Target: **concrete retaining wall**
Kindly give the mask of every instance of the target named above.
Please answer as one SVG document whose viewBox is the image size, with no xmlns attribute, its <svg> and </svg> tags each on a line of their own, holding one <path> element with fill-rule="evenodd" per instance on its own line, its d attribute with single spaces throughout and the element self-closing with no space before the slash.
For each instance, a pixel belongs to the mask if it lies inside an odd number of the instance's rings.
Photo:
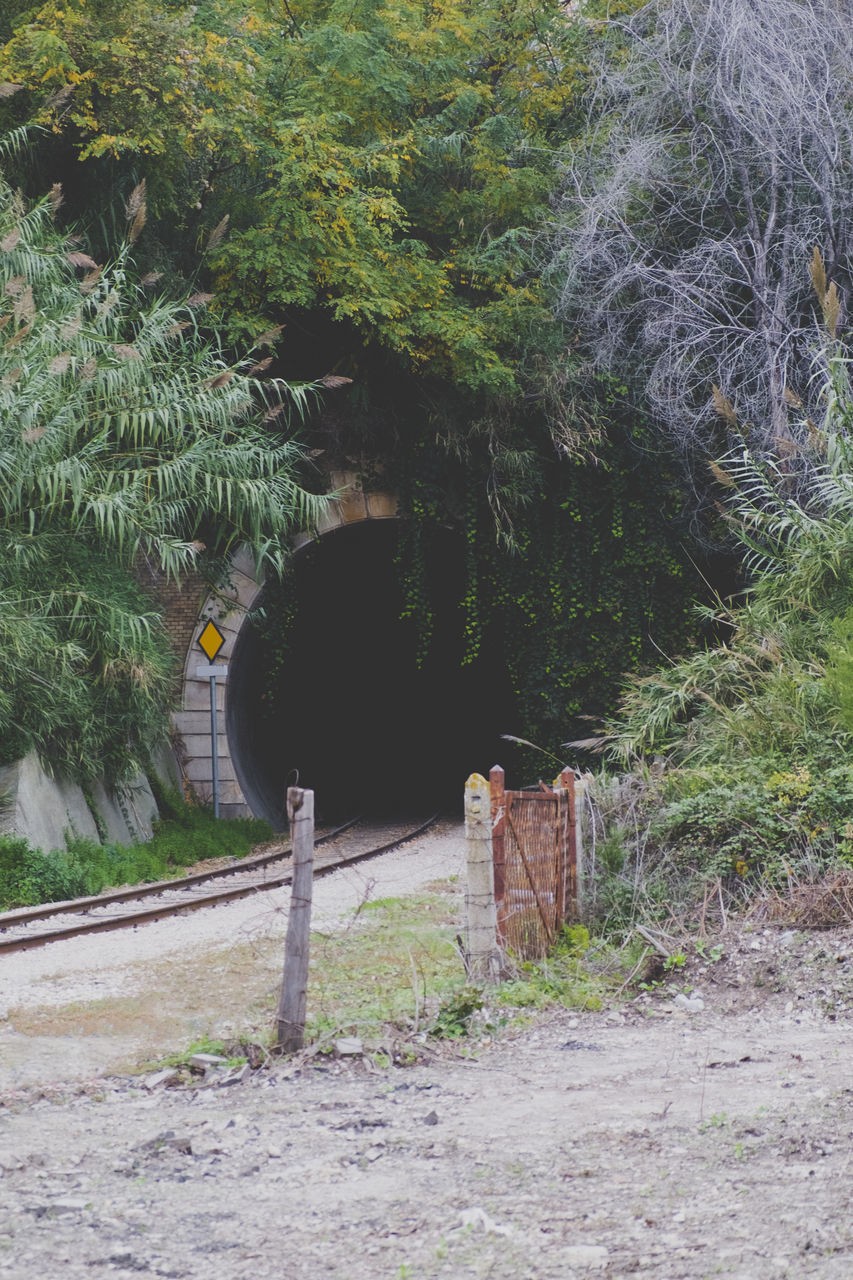
<svg viewBox="0 0 853 1280">
<path fill-rule="evenodd" d="M 0 834 L 22 835 L 35 848 L 47 851 L 66 848 L 67 835 L 84 837 L 100 843 L 99 824 L 109 843 L 125 844 L 151 839 L 158 810 L 147 776 L 141 774 L 114 793 L 99 782 L 93 786 L 91 796 L 96 813 L 92 810 L 80 785 L 64 779 L 48 775 L 34 752 L 21 760 L 0 769 Z M 174 785 L 167 776 L 163 781 L 168 785 Z"/>
</svg>

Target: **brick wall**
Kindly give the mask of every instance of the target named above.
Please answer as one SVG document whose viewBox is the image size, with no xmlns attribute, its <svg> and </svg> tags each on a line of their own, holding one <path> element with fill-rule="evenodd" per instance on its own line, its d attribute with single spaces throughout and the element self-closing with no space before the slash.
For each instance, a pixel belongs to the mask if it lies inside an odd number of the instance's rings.
<svg viewBox="0 0 853 1280">
<path fill-rule="evenodd" d="M 182 668 L 188 650 L 195 637 L 200 611 L 210 587 L 199 573 L 193 572 L 186 573 L 179 584 L 173 579 L 167 581 L 164 573 L 145 562 L 140 562 L 136 568 L 136 577 L 143 589 L 153 595 L 163 611 L 164 622 L 179 662 Z M 204 660 L 200 652 L 200 661 Z"/>
</svg>

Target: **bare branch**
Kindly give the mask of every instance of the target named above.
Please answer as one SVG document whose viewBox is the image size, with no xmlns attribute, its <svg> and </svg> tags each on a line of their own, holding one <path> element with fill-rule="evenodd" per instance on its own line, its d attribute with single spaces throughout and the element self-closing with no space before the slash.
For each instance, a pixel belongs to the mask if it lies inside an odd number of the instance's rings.
<svg viewBox="0 0 853 1280">
<path fill-rule="evenodd" d="M 568 156 L 550 263 L 563 313 L 582 331 L 594 364 L 632 383 L 664 430 L 687 455 L 717 455 L 732 430 L 742 431 L 759 454 L 776 452 L 778 440 L 798 439 L 824 417 L 817 390 L 827 369 L 821 326 L 843 338 L 847 322 L 844 303 L 853 284 L 853 0 L 653 0 L 620 28 L 624 56 L 603 65 L 585 143 Z M 737 420 L 714 411 L 712 386 L 724 388 Z M 807 412 L 795 415 L 786 389 L 796 387 Z M 816 301 L 809 282 L 809 262 L 820 263 Z"/>
</svg>

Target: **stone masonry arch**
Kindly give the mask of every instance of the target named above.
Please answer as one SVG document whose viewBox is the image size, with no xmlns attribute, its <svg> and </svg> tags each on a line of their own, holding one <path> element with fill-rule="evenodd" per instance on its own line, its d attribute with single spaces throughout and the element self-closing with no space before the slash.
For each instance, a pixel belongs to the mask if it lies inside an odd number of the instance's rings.
<svg viewBox="0 0 853 1280">
<path fill-rule="evenodd" d="M 251 556 L 242 548 L 232 558 L 229 584 L 209 594 L 202 605 L 184 662 L 180 706 L 173 716 L 174 725 L 180 738 L 179 751 L 183 776 L 201 800 L 207 802 L 212 799 L 212 766 L 209 680 L 196 676 L 196 668 L 207 661 L 195 641 L 207 619 L 212 619 L 225 637 L 225 642 L 216 659 L 217 664 L 229 662 L 248 614 L 254 608 L 263 589 L 263 581 L 257 578 Z M 365 492 L 358 476 L 348 471 L 331 474 L 331 487 L 339 495 L 330 502 L 327 512 L 315 528 L 299 532 L 291 541 L 294 553 L 323 536 L 350 524 L 371 520 L 395 518 L 399 514 L 396 494 L 380 491 Z M 223 817 L 253 816 L 243 791 L 234 766 L 227 734 L 228 680 L 217 680 L 217 723 L 220 812 Z"/>
</svg>

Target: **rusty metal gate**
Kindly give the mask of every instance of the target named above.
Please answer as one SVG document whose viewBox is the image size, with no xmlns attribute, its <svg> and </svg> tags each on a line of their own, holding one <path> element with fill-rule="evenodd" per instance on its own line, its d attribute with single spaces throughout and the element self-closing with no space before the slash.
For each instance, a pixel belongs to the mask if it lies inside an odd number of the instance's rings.
<svg viewBox="0 0 853 1280">
<path fill-rule="evenodd" d="M 565 768 L 553 787 L 540 782 L 538 790 L 510 791 L 504 789 L 504 770 L 497 765 L 490 773 L 493 862 L 498 936 L 501 947 L 512 951 L 520 959 L 541 959 L 553 944 L 561 924 L 577 915 L 577 866 L 574 773 Z"/>
</svg>

